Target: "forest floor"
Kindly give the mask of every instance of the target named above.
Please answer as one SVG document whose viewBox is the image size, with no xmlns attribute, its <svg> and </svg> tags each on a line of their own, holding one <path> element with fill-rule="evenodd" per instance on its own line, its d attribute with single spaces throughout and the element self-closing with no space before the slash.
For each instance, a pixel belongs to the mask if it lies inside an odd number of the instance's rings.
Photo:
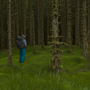
<svg viewBox="0 0 90 90">
<path fill-rule="evenodd" d="M 28 46 L 27 45 L 26 52 L 26 58 L 24 64 L 19 63 L 19 51 L 16 47 L 12 49 L 12 54 L 13 66 L 7 66 L 8 58 L 8 50 L 6 50 L 2 52 L 0 52 L 0 90 L 90 90 L 90 67 L 88 63 L 88 60 L 84 58 L 81 54 L 82 50 L 78 47 L 76 46 L 72 46 L 72 52 L 67 52 L 67 48 L 63 46 L 59 48 L 64 51 L 63 56 L 61 52 L 60 54 L 61 54 L 62 63 L 64 71 L 62 72 L 54 73 L 49 69 L 49 65 L 51 61 L 51 52 L 48 51 L 52 49 L 46 45 L 44 50 L 40 46 L 36 46 L 36 52 L 38 53 L 34 54 L 32 52 L 32 47 Z"/>
</svg>

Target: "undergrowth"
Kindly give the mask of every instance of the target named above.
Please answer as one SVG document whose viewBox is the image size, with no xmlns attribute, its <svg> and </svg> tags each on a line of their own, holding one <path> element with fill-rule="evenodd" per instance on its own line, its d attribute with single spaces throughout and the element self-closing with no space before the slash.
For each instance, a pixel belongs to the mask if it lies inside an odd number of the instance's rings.
<svg viewBox="0 0 90 90">
<path fill-rule="evenodd" d="M 28 46 L 27 45 L 26 52 L 26 56 L 24 64 L 19 63 L 19 52 L 17 48 L 16 47 L 12 49 L 12 58 L 13 66 L 7 66 L 8 58 L 8 50 L 7 50 L 0 52 L 0 90 L 90 90 L 90 67 L 86 58 L 84 58 L 81 54 L 82 50 L 77 46 L 72 46 L 72 52 L 67 52 L 67 47 L 63 46 L 60 47 L 60 49 L 64 51 L 63 54 L 61 52 L 60 54 L 62 61 L 62 63 L 64 71 L 55 73 L 51 71 L 50 72 L 49 65 L 51 61 L 51 52 L 48 51 L 51 49 L 51 48 L 47 46 L 46 45 L 44 49 L 40 48 L 42 47 L 36 46 L 36 52 L 34 55 L 32 52 L 32 47 Z"/>
</svg>

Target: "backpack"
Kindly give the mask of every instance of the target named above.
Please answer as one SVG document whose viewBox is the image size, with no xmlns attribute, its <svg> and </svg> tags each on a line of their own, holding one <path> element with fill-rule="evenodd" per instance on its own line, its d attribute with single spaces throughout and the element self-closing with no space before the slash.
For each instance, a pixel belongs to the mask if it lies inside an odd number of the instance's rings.
<svg viewBox="0 0 90 90">
<path fill-rule="evenodd" d="M 23 44 L 23 38 L 20 36 L 19 35 L 16 39 L 16 45 L 18 49 L 22 49 L 23 47 L 20 46 Z"/>
</svg>

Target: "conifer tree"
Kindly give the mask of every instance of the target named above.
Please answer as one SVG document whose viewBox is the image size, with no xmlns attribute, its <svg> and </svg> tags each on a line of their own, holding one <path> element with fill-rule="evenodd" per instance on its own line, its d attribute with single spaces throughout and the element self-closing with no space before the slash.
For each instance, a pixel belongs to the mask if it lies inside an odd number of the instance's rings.
<svg viewBox="0 0 90 90">
<path fill-rule="evenodd" d="M 61 29 L 62 35 L 61 33 L 62 37 L 62 42 L 67 42 L 67 31 L 66 24 L 67 26 L 66 17 L 66 0 L 61 0 L 61 5 L 60 3 L 61 7 Z"/>
<path fill-rule="evenodd" d="M 87 58 L 87 35 L 86 31 L 87 33 L 86 26 L 86 0 L 82 0 L 81 3 L 81 28 L 82 42 L 82 46 L 83 52 L 82 50 L 82 55 Z"/>
<path fill-rule="evenodd" d="M 71 48 L 72 40 L 71 35 L 72 29 L 72 25 L 70 24 L 72 24 L 71 20 L 72 22 L 72 18 L 71 5 L 71 0 L 67 0 L 67 39 L 68 47 L 68 51 L 71 52 Z"/>
<path fill-rule="evenodd" d="M 16 46 L 15 45 L 15 19 L 16 15 L 15 10 L 15 0 L 13 0 L 11 5 L 12 11 L 11 9 L 12 13 L 11 16 L 12 14 L 12 21 L 11 25 L 12 31 L 12 47 Z"/>
<path fill-rule="evenodd" d="M 8 42 L 9 50 L 9 54 L 8 65 L 10 65 L 11 67 L 12 63 L 12 49 L 11 36 L 11 0 L 9 0 L 9 7 L 8 20 Z"/>
<path fill-rule="evenodd" d="M 5 38 L 4 26 L 4 4 L 3 0 L 1 0 L 1 37 L 0 35 L 1 41 L 1 50 L 5 49 L 5 41 L 4 36 Z"/>
<path fill-rule="evenodd" d="M 59 46 L 62 44 L 59 42 L 59 37 L 61 36 L 58 36 L 58 0 L 52 0 L 52 30 L 49 30 L 52 32 L 52 36 L 49 36 L 52 38 L 52 42 L 49 42 L 50 45 L 52 45 L 52 49 L 51 52 L 52 50 L 51 64 L 50 66 L 53 71 L 56 71 L 61 69 L 61 59 L 59 54 L 60 53 L 58 52 L 62 50 L 59 50 Z"/>
<path fill-rule="evenodd" d="M 80 7 L 79 2 L 80 4 L 79 0 L 76 0 L 75 7 L 75 45 L 79 45 L 79 14 L 80 10 L 79 9 Z"/>
<path fill-rule="evenodd" d="M 19 33 L 19 0 L 17 0 L 17 36 L 21 35 Z"/>
<path fill-rule="evenodd" d="M 40 26 L 41 28 L 40 23 L 41 23 L 40 20 L 40 12 L 41 14 L 40 7 L 40 0 L 38 0 L 37 4 L 38 2 L 38 8 L 37 6 L 38 10 L 38 45 L 41 45 L 41 31 Z"/>
<path fill-rule="evenodd" d="M 49 24 L 49 13 L 50 9 L 49 0 L 47 0 L 47 44 L 48 46 L 49 34 L 49 29 L 50 31 Z"/>
<path fill-rule="evenodd" d="M 22 35 L 24 32 L 24 13 L 23 4 L 23 0 L 20 0 L 20 32 L 21 30 L 20 34 Z"/>
<path fill-rule="evenodd" d="M 32 32 L 33 38 L 32 36 L 33 40 L 32 39 L 33 42 L 33 53 L 36 53 L 35 46 L 35 36 L 34 23 L 34 12 L 32 10 L 31 14 L 32 20 Z"/>
<path fill-rule="evenodd" d="M 24 5 L 23 3 L 24 13 L 24 34 L 26 37 L 26 0 L 23 0 Z"/>
<path fill-rule="evenodd" d="M 90 44 L 90 0 L 88 0 L 88 36 L 87 41 L 88 39 L 88 44 Z"/>
<path fill-rule="evenodd" d="M 30 11 L 29 10 L 30 14 L 30 17 L 29 15 L 30 19 L 30 31 L 29 29 L 30 33 L 29 31 L 30 35 L 30 46 L 34 45 L 33 44 L 32 37 L 33 37 L 32 34 L 32 0 L 30 0 L 30 7 L 29 5 Z"/>
<path fill-rule="evenodd" d="M 29 43 L 31 47 L 32 45 L 32 23 L 31 18 L 32 6 L 32 0 L 28 0 L 28 18 L 29 24 L 28 22 L 29 28 L 29 33 L 28 31 L 29 35 L 28 33 L 29 37 L 29 41 L 31 41 Z"/>
<path fill-rule="evenodd" d="M 44 20 L 43 15 L 44 17 L 43 10 L 43 0 L 40 0 L 40 19 L 41 23 L 40 21 L 41 26 L 40 24 L 41 28 L 40 26 L 41 32 L 41 47 L 44 48 Z"/>
</svg>

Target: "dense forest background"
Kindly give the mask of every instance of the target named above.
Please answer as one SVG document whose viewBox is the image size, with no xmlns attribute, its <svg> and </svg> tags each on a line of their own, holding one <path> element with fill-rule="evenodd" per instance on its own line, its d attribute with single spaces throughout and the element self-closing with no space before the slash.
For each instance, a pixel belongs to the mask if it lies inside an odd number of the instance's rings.
<svg viewBox="0 0 90 90">
<path fill-rule="evenodd" d="M 11 7 L 11 23 L 12 43 L 12 47 L 16 46 L 15 45 L 15 38 L 20 35 L 25 34 L 26 36 L 27 43 L 32 46 L 33 42 L 33 38 L 35 35 L 35 45 L 39 45 L 43 42 L 44 45 L 48 45 L 48 41 L 51 41 L 51 39 L 49 36 L 53 34 L 49 31 L 52 29 L 52 9 L 53 11 L 52 5 L 52 1 L 54 0 L 12 0 Z M 90 33 L 90 8 L 89 4 L 90 4 L 89 0 L 67 0 L 58 0 L 58 14 L 59 20 L 58 18 L 59 26 L 58 24 L 59 30 L 59 36 L 63 36 L 59 38 L 60 43 L 61 42 L 64 42 L 69 44 L 72 45 L 80 45 L 81 48 L 86 47 L 88 46 Z M 8 0 L 0 0 L 0 49 L 3 50 L 8 48 L 8 22 L 9 24 L 8 16 L 9 4 Z M 35 33 L 33 33 L 33 28 L 34 30 Z M 35 18 L 32 18 L 33 17 Z M 83 45 L 84 44 L 86 45 Z"/>
</svg>

